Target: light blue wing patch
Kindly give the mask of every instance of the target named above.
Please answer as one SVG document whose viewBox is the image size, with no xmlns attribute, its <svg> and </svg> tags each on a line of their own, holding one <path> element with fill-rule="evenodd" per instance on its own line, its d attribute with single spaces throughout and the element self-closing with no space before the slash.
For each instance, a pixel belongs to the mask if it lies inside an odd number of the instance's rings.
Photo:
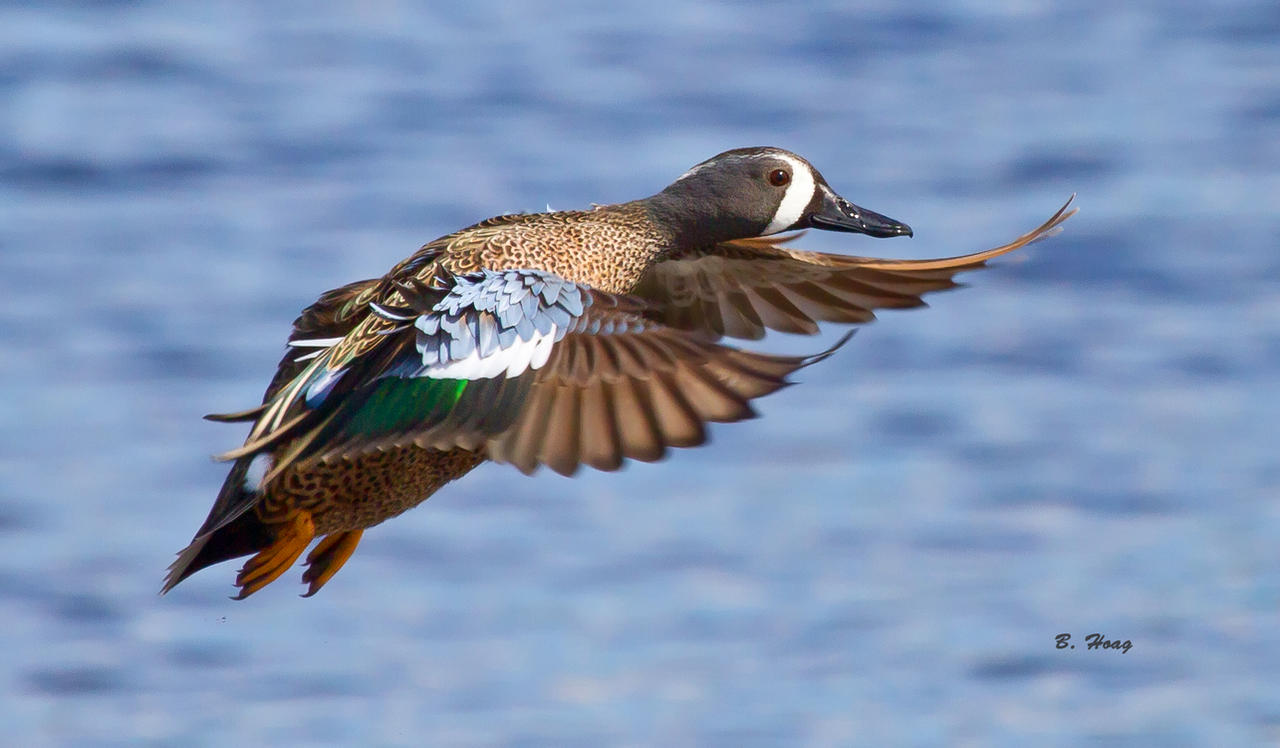
<svg viewBox="0 0 1280 748">
<path fill-rule="evenodd" d="M 400 376 L 475 379 L 519 375 L 544 364 L 552 346 L 573 329 L 593 300 L 589 288 L 542 271 L 520 269 L 499 271 L 484 270 L 474 274 L 456 276 L 456 282 L 428 313 L 420 315 L 414 323 L 420 365 L 415 369 L 396 372 Z"/>
</svg>

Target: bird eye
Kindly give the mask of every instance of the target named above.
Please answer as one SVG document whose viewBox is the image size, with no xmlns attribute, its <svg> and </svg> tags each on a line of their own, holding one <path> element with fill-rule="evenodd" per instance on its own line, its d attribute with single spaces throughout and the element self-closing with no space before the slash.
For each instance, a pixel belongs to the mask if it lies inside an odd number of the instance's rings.
<svg viewBox="0 0 1280 748">
<path fill-rule="evenodd" d="M 780 187 L 784 186 L 790 182 L 791 176 L 789 172 L 783 169 L 775 169 L 770 172 L 767 177 L 770 184 L 776 187 Z"/>
</svg>

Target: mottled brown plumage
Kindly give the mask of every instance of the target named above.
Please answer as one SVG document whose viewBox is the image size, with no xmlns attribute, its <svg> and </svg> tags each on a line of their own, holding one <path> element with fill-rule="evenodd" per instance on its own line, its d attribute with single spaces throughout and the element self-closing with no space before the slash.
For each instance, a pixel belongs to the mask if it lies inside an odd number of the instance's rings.
<svg viewBox="0 0 1280 748">
<path fill-rule="evenodd" d="M 513 464 L 526 473 L 543 464 L 568 475 L 582 465 L 614 471 L 627 459 L 656 460 L 669 448 L 704 443 L 706 422 L 732 422 L 753 416 L 749 401 L 784 387 L 788 374 L 823 357 L 784 357 L 741 351 L 716 342 L 723 337 L 760 338 L 767 329 L 813 334 L 819 322 L 859 323 L 874 319 L 873 309 L 920 306 L 922 294 L 955 286 L 952 276 L 1052 233 L 1070 215 L 1065 206 L 1043 226 L 1011 243 L 986 252 L 942 260 L 894 261 L 791 250 L 761 232 L 814 226 L 889 236 L 911 232 L 905 226 L 842 201 L 804 160 L 776 149 L 741 149 L 709 159 L 653 198 L 590 210 L 496 217 L 431 242 L 380 278 L 356 282 L 326 293 L 300 315 L 260 407 L 212 419 L 253 422 L 246 444 L 223 457 L 236 461 L 204 525 L 171 568 L 164 591 L 196 571 L 219 561 L 254 553 L 236 579 L 243 598 L 271 582 L 292 565 L 315 536 L 322 540 L 307 558 L 307 595 L 314 594 L 352 554 L 364 530 L 409 509 L 488 458 Z M 508 320 L 533 319 L 539 327 L 502 326 Z M 813 193 L 791 193 L 793 183 Z"/>
</svg>

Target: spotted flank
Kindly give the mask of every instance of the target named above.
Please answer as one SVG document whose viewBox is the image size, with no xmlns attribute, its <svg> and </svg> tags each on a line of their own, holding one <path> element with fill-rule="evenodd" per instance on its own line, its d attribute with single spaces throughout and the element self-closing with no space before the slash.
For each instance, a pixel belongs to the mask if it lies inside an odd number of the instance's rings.
<svg viewBox="0 0 1280 748">
<path fill-rule="evenodd" d="M 884 237 L 913 235 L 909 226 L 841 198 L 807 160 L 777 148 L 746 148 L 725 152 L 692 168 L 662 191 L 645 199 L 583 210 L 497 216 L 430 242 L 379 278 L 357 281 L 324 293 L 297 318 L 260 405 L 209 419 L 250 424 L 244 444 L 221 455 L 231 466 L 204 524 L 170 568 L 164 592 L 200 569 L 234 558 L 249 556 L 235 579 L 240 599 L 257 592 L 305 558 L 306 596 L 316 594 L 351 558 L 366 530 L 425 501 L 432 493 L 490 459 L 530 474 L 543 466 L 568 476 L 585 467 L 608 471 L 707 442 L 709 425 L 753 418 L 752 401 L 785 387 L 796 372 L 830 356 L 853 335 L 848 331 L 834 346 L 809 356 L 783 356 L 740 349 L 725 339 L 759 339 L 770 330 L 813 335 L 824 324 L 852 325 L 870 322 L 878 309 L 922 307 L 925 294 L 956 287 L 954 276 L 1055 233 L 1074 212 L 1066 205 L 1037 229 L 995 249 L 931 260 L 890 260 L 792 249 L 781 232 L 811 228 Z"/>
</svg>

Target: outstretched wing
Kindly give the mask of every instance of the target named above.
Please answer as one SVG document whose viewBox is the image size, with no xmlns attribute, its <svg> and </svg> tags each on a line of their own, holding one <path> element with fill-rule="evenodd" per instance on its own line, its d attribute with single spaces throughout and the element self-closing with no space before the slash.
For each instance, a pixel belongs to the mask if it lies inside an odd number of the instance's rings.
<svg viewBox="0 0 1280 748">
<path fill-rule="evenodd" d="M 657 318 L 670 327 L 698 332 L 715 340 L 723 336 L 758 340 L 767 329 L 808 334 L 818 332 L 817 322 L 865 323 L 874 319 L 874 309 L 921 307 L 923 294 L 956 286 L 953 275 L 982 267 L 987 261 L 1058 232 L 1060 225 L 1077 211 L 1068 210 L 1074 195 L 1049 220 L 1036 229 L 998 248 L 962 256 L 929 260 L 889 260 L 786 249 L 779 245 L 791 239 L 763 238 L 725 242 L 703 250 L 677 255 L 650 268 L 633 294 L 652 302 Z"/>
<path fill-rule="evenodd" d="M 647 461 L 659 460 L 669 447 L 692 447 L 706 442 L 706 422 L 734 422 L 756 416 L 748 402 L 787 385 L 786 376 L 831 354 L 851 336 L 847 335 L 829 349 L 812 356 L 773 356 L 735 349 L 648 319 L 648 307 L 632 297 L 620 297 L 589 290 L 583 300 L 589 301 L 537 373 L 522 411 L 510 429 L 488 440 L 488 453 L 493 460 L 508 462 L 527 474 L 543 463 L 560 474 L 571 475 L 581 463 L 607 472 L 619 468 L 625 458 Z"/>
<path fill-rule="evenodd" d="M 267 481 L 291 464 L 347 457 L 373 450 L 408 446 L 480 449 L 529 473 L 541 463 L 567 475 L 583 463 L 605 470 L 617 469 L 625 458 L 657 460 L 669 446 L 693 446 L 705 441 L 705 421 L 736 421 L 753 415 L 747 401 L 783 387 L 787 375 L 817 358 L 771 356 L 735 350 L 649 319 L 642 301 L 605 293 L 537 270 L 484 271 L 466 275 L 438 274 L 430 285 L 415 281 L 396 285 L 392 293 L 369 306 L 369 314 L 342 339 L 319 351 L 293 379 L 277 389 L 260 413 L 245 445 L 223 456 L 235 460 L 268 450 L 275 460 Z"/>
</svg>

